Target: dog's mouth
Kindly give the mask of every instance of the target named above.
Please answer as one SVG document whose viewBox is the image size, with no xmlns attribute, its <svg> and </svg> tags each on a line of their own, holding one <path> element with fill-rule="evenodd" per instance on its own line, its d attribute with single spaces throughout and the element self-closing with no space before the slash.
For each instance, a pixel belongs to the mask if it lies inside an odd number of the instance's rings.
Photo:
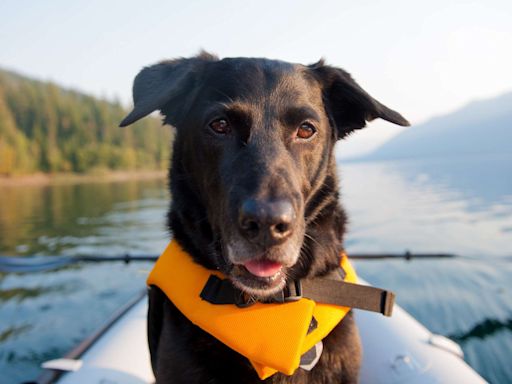
<svg viewBox="0 0 512 384">
<path fill-rule="evenodd" d="M 289 276 L 300 257 L 303 236 L 301 230 L 297 229 L 292 237 L 285 242 L 268 247 L 262 247 L 256 244 L 248 242 L 241 238 L 233 237 L 228 240 L 222 248 L 224 261 L 227 264 L 224 270 L 227 276 L 235 287 L 247 294 L 259 298 L 264 299 L 274 295 L 285 288 Z"/>
<path fill-rule="evenodd" d="M 257 277 L 264 278 L 270 278 L 278 274 L 281 270 L 283 266 L 281 263 L 276 262 L 265 259 L 258 260 L 251 260 L 243 264 L 246 270 L 251 274 Z"/>
<path fill-rule="evenodd" d="M 264 258 L 259 258 L 250 260 L 240 264 L 234 264 L 230 274 L 230 278 L 232 282 L 236 287 L 249 294 L 254 296 L 263 297 L 270 296 L 278 292 L 284 288 L 286 280 L 286 271 L 287 267 L 284 264 Z"/>
</svg>

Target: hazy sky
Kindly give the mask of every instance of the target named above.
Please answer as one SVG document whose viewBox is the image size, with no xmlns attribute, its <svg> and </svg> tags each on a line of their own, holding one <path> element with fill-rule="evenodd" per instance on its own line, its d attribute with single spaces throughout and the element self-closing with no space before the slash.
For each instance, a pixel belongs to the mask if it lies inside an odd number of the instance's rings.
<svg viewBox="0 0 512 384">
<path fill-rule="evenodd" d="M 50 1 L 0 0 L 0 67 L 17 70 L 21 73 L 108 98 L 118 97 L 125 104 L 131 103 L 131 84 L 134 76 L 144 66 L 165 58 L 194 55 L 202 48 L 222 56 L 263 56 L 308 64 L 324 56 L 330 64 L 341 66 L 351 72 L 357 81 L 377 99 L 400 112 L 413 123 L 419 123 L 433 116 L 451 111 L 474 99 L 490 97 L 512 90 L 512 0 L 462 1 L 439 0 L 421 1 L 330 1 L 274 0 L 244 1 L 220 0 L 142 1 L 60 0 Z M 361 134 L 354 135 L 344 147 L 346 154 L 368 149 L 401 130 L 387 123 L 375 122 Z"/>
</svg>

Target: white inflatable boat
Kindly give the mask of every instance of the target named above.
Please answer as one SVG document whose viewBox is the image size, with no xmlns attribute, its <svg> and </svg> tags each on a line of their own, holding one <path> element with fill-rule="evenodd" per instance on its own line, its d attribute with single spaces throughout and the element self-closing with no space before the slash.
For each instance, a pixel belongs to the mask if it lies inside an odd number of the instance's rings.
<svg viewBox="0 0 512 384">
<path fill-rule="evenodd" d="M 395 305 L 393 315 L 390 319 L 379 314 L 355 310 L 357 323 L 361 334 L 364 354 L 360 380 L 360 384 L 417 383 L 421 384 L 442 383 L 485 383 L 486 381 L 464 362 L 462 350 L 456 343 L 442 336 L 433 334 L 397 305 Z M 147 299 L 144 292 L 113 316 L 105 326 L 63 358 L 46 362 L 42 365 L 45 370 L 36 383 L 41 384 L 53 383 L 64 384 L 138 384 L 155 383 L 151 368 L 146 338 Z"/>
</svg>

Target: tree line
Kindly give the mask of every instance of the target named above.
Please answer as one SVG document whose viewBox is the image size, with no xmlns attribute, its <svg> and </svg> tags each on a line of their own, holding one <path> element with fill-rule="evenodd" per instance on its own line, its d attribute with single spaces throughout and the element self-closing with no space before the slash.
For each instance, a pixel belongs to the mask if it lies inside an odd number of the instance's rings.
<svg viewBox="0 0 512 384">
<path fill-rule="evenodd" d="M 118 124 L 127 112 L 119 103 L 96 98 L 71 90 L 64 89 L 52 83 L 34 80 L 0 69 L 0 175 L 27 174 L 38 172 L 52 173 L 57 172 L 72 172 L 83 173 L 99 170 L 165 169 L 168 164 L 172 131 L 155 118 L 145 118 L 128 128 L 119 128 Z"/>
</svg>

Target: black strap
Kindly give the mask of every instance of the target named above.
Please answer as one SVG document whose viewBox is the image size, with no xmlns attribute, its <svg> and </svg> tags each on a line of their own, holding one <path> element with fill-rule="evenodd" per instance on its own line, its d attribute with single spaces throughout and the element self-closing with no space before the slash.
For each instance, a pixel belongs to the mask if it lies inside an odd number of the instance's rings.
<svg viewBox="0 0 512 384">
<path fill-rule="evenodd" d="M 241 291 L 235 288 L 228 280 L 220 278 L 212 274 L 207 281 L 200 295 L 201 298 L 213 304 L 237 304 L 238 302 L 242 302 L 246 299 Z M 246 303 L 249 305 L 251 303 Z"/>
<path fill-rule="evenodd" d="M 393 308 L 395 296 L 393 292 L 378 288 L 340 281 L 340 277 L 336 275 L 335 279 L 325 278 L 320 278 L 308 280 L 296 281 L 273 297 L 265 299 L 264 303 L 284 303 L 298 300 L 303 297 L 322 303 L 361 309 L 380 313 L 386 316 L 391 316 Z M 234 304 L 240 307 L 248 307 L 259 300 L 246 294 L 232 285 L 230 281 L 211 274 L 200 295 L 201 298 L 213 304 Z"/>
</svg>

